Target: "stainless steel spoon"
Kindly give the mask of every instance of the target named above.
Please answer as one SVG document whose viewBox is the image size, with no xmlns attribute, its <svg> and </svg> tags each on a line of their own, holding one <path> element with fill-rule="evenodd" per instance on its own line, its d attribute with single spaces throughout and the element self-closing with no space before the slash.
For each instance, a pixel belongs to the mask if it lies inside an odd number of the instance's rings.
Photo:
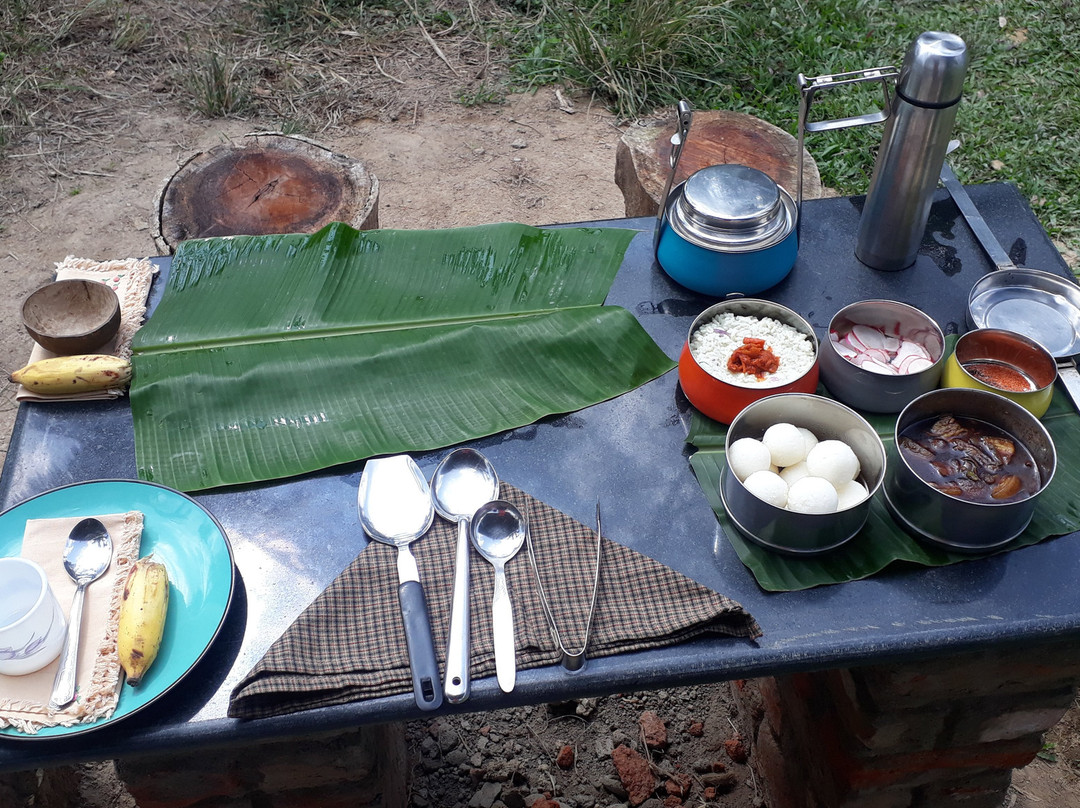
<svg viewBox="0 0 1080 808">
<path fill-rule="evenodd" d="M 453 451 L 442 460 L 434 472 L 431 482 L 431 492 L 435 507 L 441 516 L 458 524 L 458 532 L 455 560 L 455 574 L 447 652 L 444 691 L 447 700 L 453 703 L 463 702 L 469 697 L 470 685 L 469 528 L 471 517 L 482 504 L 497 498 L 499 485 L 498 477 L 491 463 L 480 452 L 463 447 Z"/>
<path fill-rule="evenodd" d="M 513 504 L 499 499 L 483 505 L 475 514 L 471 523 L 471 537 L 476 549 L 494 566 L 495 582 L 492 604 L 493 636 L 497 678 L 500 688 L 507 694 L 514 689 L 516 677 L 516 665 L 512 602 L 510 598 L 505 575 L 505 564 L 519 551 L 526 539 L 528 532 L 526 520 Z"/>
<path fill-rule="evenodd" d="M 426 479 L 414 460 L 406 454 L 388 457 L 368 459 L 361 477 L 358 492 L 358 511 L 361 524 L 366 533 L 378 541 L 396 546 L 399 583 L 398 594 L 403 620 L 416 703 L 421 710 L 433 710 L 442 705 L 443 697 L 439 685 L 439 671 L 434 649 L 427 604 L 416 561 L 409 548 L 410 543 L 424 535 L 433 523 L 434 509 Z"/>
<path fill-rule="evenodd" d="M 64 708 L 74 700 L 79 645 L 85 593 L 88 586 L 99 578 L 110 566 L 113 553 L 113 543 L 105 526 L 97 518 L 85 518 L 76 524 L 70 532 L 63 551 L 64 566 L 70 578 L 77 584 L 69 614 L 67 637 L 62 651 L 49 705 L 50 709 L 58 710 Z"/>
</svg>

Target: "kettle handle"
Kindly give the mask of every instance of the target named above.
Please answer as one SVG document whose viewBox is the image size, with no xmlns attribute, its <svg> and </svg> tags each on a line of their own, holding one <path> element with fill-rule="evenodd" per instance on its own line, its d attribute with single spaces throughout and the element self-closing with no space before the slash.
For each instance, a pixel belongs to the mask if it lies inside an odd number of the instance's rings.
<svg viewBox="0 0 1080 808">
<path fill-rule="evenodd" d="M 900 74 L 894 65 L 840 73 L 811 77 L 798 73 L 797 80 L 800 96 L 797 139 L 797 158 L 798 163 L 796 200 L 801 224 L 801 207 L 803 199 L 803 150 L 806 133 L 816 133 L 870 124 L 882 123 L 888 119 L 891 113 L 890 81 Z M 881 108 L 870 112 L 845 118 L 813 121 L 808 118 L 816 93 L 823 90 L 840 88 L 865 82 L 880 82 L 883 90 L 883 104 Z"/>
<path fill-rule="evenodd" d="M 676 174 L 678 163 L 691 126 L 693 111 L 690 105 L 686 100 L 681 100 L 677 107 L 677 124 L 675 133 L 671 137 L 672 151 L 670 157 L 670 171 L 658 206 L 657 219 L 654 235 L 653 252 L 656 253 L 668 206 L 668 199 Z"/>
</svg>

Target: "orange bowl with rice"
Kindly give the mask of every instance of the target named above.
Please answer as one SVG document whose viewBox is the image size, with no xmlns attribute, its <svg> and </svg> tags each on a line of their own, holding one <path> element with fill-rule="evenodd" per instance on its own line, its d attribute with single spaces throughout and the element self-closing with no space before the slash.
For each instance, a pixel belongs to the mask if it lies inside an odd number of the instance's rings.
<svg viewBox="0 0 1080 808">
<path fill-rule="evenodd" d="M 811 325 L 794 311 L 771 301 L 749 298 L 724 300 L 707 308 L 693 322 L 681 352 L 679 362 L 679 379 L 683 392 L 694 407 L 710 418 L 728 424 L 748 405 L 763 398 L 781 393 L 814 393 L 819 381 L 819 344 Z"/>
</svg>

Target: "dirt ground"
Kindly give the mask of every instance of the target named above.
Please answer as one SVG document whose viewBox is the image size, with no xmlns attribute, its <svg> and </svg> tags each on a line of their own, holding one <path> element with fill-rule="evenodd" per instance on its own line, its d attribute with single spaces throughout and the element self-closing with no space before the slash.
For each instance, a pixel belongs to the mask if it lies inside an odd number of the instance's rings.
<svg viewBox="0 0 1080 808">
<path fill-rule="evenodd" d="M 506 104 L 467 108 L 453 103 L 416 105 L 389 121 L 362 120 L 328 136 L 311 136 L 336 151 L 364 161 L 380 180 L 379 219 L 383 228 L 431 228 L 508 221 L 536 224 L 622 217 L 623 199 L 613 180 L 615 151 L 622 129 L 608 112 L 585 96 L 574 98 L 575 112 L 565 112 L 552 89 L 509 98 Z M 22 366 L 32 346 L 18 318 L 19 303 L 28 292 L 50 279 L 55 263 L 69 256 L 105 259 L 154 255 L 154 200 L 165 179 L 190 155 L 254 130 L 248 121 L 198 119 L 166 105 L 130 106 L 105 135 L 66 146 L 63 138 L 46 142 L 29 138 L 16 146 L 0 164 L 0 271 L 4 292 L 0 299 L 0 367 L 11 369 Z M 652 708 L 663 718 L 672 695 L 643 695 L 600 700 L 587 718 L 567 721 L 510 710 L 413 727 L 410 733 L 418 763 L 413 773 L 415 806 L 466 804 L 470 797 L 441 792 L 442 768 L 422 765 L 424 739 L 444 731 L 474 739 L 478 726 L 497 736 L 512 737 L 528 724 L 534 759 L 548 757 L 554 780 L 554 758 L 561 744 L 573 742 L 567 723 L 604 728 L 604 733 L 636 737 L 635 717 Z M 1006 805 L 1018 808 L 1080 808 L 1080 710 L 1074 709 L 1048 737 L 1044 756 L 1016 774 Z M 681 694 L 678 718 L 691 717 L 722 735 L 680 736 L 674 753 L 685 764 L 716 758 L 716 745 L 730 728 L 729 704 L 719 688 L 697 690 L 692 704 Z M 560 794 L 575 795 L 613 775 L 610 758 L 583 755 L 571 773 L 558 773 Z M 117 808 L 134 804 L 102 766 L 85 768 L 84 805 Z M 737 789 L 713 803 L 738 808 L 758 806 L 757 791 L 748 775 Z M 9 396 L 0 400 L 0 438 L 5 449 L 17 407 Z"/>
</svg>

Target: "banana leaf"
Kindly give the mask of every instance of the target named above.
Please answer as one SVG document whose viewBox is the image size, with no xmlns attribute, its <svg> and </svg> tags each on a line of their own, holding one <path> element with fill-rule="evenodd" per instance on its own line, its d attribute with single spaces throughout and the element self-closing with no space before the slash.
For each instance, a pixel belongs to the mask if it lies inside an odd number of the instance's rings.
<svg viewBox="0 0 1080 808">
<path fill-rule="evenodd" d="M 539 228 L 507 224 L 439 231 L 357 230 L 335 223 L 312 235 L 248 236 L 185 241 L 177 248 L 164 297 L 133 343 L 134 380 L 130 391 L 139 477 L 187 491 L 280 478 L 381 454 L 436 449 L 524 425 L 547 415 L 572 411 L 622 394 L 670 370 L 674 366 L 627 310 L 602 305 L 634 231 L 602 228 Z"/>
</svg>

